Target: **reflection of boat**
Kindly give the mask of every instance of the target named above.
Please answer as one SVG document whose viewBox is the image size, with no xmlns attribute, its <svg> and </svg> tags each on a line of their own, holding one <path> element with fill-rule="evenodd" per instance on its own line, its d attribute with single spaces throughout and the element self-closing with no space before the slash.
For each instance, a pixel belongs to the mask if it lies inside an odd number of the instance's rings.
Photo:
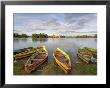
<svg viewBox="0 0 110 88">
<path fill-rule="evenodd" d="M 57 48 L 57 49 L 53 54 L 54 58 L 56 62 L 60 67 L 67 75 L 68 71 L 69 73 L 71 69 L 71 62 L 69 56 L 66 54 L 68 53 L 66 53 L 59 48 Z"/>
<path fill-rule="evenodd" d="M 96 58 L 93 57 L 92 53 L 87 50 L 86 47 L 82 47 L 84 48 L 80 48 L 78 51 L 78 52 L 77 56 L 82 60 L 87 63 L 96 63 L 97 62 Z"/>
<path fill-rule="evenodd" d="M 48 56 L 48 53 L 45 47 L 45 46 L 41 47 L 37 47 L 37 49 L 35 53 L 29 58 L 25 64 L 25 72 L 28 73 L 29 73 L 34 70 L 39 66 L 45 62 Z"/>
<path fill-rule="evenodd" d="M 30 56 L 34 53 L 35 53 L 36 49 L 36 48 L 25 48 L 18 51 L 15 51 L 14 54 L 14 59 L 17 60 Z"/>
</svg>

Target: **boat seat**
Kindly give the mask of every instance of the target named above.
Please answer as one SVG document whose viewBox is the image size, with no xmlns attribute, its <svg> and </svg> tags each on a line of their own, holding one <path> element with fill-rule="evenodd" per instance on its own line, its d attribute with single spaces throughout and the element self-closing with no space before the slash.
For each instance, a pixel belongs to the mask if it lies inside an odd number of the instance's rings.
<svg viewBox="0 0 110 88">
<path fill-rule="evenodd" d="M 31 60 L 34 61 L 42 61 L 44 59 L 33 59 L 35 60 Z"/>
</svg>

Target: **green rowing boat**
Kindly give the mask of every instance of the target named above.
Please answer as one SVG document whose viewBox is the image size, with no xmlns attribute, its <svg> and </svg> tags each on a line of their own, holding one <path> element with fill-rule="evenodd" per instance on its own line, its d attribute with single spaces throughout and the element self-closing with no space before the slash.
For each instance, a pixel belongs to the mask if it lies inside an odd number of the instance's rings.
<svg viewBox="0 0 110 88">
<path fill-rule="evenodd" d="M 20 51 L 14 55 L 14 60 L 19 60 L 30 56 L 35 53 L 36 49 L 37 48 L 29 48 L 28 50 L 28 48 L 24 50 L 20 52 Z"/>
<path fill-rule="evenodd" d="M 96 63 L 97 62 L 96 57 L 95 59 L 93 55 L 90 51 L 86 50 L 89 48 L 85 47 L 82 47 L 84 48 L 79 48 L 77 56 L 79 57 L 77 58 L 79 58 L 85 62 L 88 63 Z"/>
<path fill-rule="evenodd" d="M 85 49 L 93 55 L 93 57 L 97 59 L 97 50 L 92 48 L 85 47 Z"/>
<path fill-rule="evenodd" d="M 26 73 L 30 73 L 42 64 L 47 60 L 48 54 L 48 53 L 45 46 L 41 47 L 37 47 L 37 49 L 35 53 L 29 58 L 25 64 L 25 69 L 24 69 Z"/>
</svg>

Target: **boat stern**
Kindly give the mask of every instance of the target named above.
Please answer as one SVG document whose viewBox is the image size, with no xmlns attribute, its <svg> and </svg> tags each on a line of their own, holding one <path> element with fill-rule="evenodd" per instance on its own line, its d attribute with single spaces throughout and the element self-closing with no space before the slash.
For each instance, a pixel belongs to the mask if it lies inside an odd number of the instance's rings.
<svg viewBox="0 0 110 88">
<path fill-rule="evenodd" d="M 24 66 L 24 70 L 26 74 L 29 74 L 30 73 L 29 66 L 27 64 Z"/>
</svg>

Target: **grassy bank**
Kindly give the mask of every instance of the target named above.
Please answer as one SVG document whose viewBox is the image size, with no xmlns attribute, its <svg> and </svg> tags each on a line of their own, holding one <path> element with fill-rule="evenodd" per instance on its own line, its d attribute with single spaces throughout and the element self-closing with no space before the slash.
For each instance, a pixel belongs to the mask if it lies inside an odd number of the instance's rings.
<svg viewBox="0 0 110 88">
<path fill-rule="evenodd" d="M 76 63 L 72 63 L 72 69 L 70 73 L 67 75 L 96 75 L 97 73 L 97 64 L 88 64 L 84 63 L 79 59 L 78 59 L 74 62 Z M 66 75 L 64 73 L 57 64 L 53 61 L 50 63 L 46 62 L 41 66 L 39 67 L 34 71 L 30 74 L 28 75 Z M 24 64 L 26 60 L 20 60 L 22 61 L 18 61 L 14 63 L 14 75 L 25 75 L 24 68 Z"/>
</svg>

